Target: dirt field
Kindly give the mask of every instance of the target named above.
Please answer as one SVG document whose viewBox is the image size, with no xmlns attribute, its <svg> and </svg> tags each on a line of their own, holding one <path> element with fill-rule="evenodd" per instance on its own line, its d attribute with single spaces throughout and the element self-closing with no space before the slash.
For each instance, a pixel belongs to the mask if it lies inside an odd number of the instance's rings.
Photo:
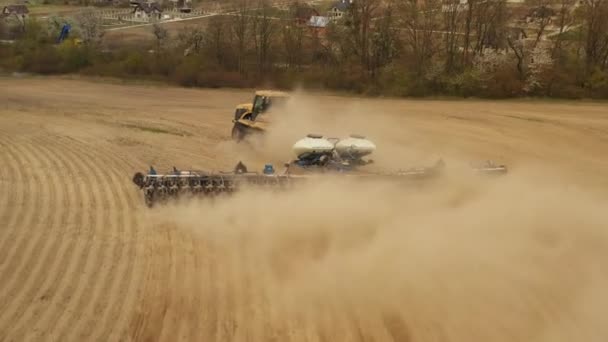
<svg viewBox="0 0 608 342">
<path fill-rule="evenodd" d="M 134 43 L 144 46 L 153 46 L 156 38 L 153 33 L 153 29 L 152 25 L 144 26 L 138 26 L 140 25 L 117 30 L 111 30 L 106 32 L 103 37 L 104 44 L 109 47 L 130 46 Z M 166 29 L 172 37 L 176 37 L 183 30 L 187 28 L 192 28 L 196 27 L 204 29 L 207 25 L 212 17 L 202 17 L 202 18 L 171 22 L 163 23 L 162 27 Z"/>
<path fill-rule="evenodd" d="M 27 7 L 31 16 L 37 17 L 41 17 L 46 18 L 50 16 L 64 16 L 72 14 L 82 10 L 86 7 L 82 6 L 61 5 L 35 5 Z"/>
<path fill-rule="evenodd" d="M 135 86 L 49 78 L 0 78 L 0 301 L 0 341 L 364 341 L 608 341 L 608 297 L 605 290 L 608 285 L 608 103 L 523 101 L 428 101 L 363 99 L 316 94 L 298 94 L 292 106 L 292 114 L 278 121 L 276 130 L 257 143 L 234 144 L 229 137 L 234 105 L 251 99 L 251 91 L 197 90 L 155 86 Z M 378 144 L 375 167 L 390 169 L 428 164 L 443 156 L 451 172 L 447 179 L 427 189 L 408 189 L 385 184 L 320 184 L 285 194 L 244 192 L 229 199 L 196 202 L 148 210 L 130 177 L 152 164 L 161 169 L 173 167 L 224 170 L 241 160 L 256 170 L 269 160 L 277 165 L 291 157 L 289 149 L 296 139 L 311 131 L 332 135 L 363 133 Z M 478 179 L 467 174 L 466 163 L 490 158 L 509 165 L 512 173 L 501 179 Z"/>
</svg>

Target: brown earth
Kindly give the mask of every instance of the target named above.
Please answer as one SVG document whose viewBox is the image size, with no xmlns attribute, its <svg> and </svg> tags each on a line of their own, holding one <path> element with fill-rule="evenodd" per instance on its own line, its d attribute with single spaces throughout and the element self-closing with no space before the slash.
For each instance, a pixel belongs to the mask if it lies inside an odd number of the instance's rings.
<svg viewBox="0 0 608 342">
<path fill-rule="evenodd" d="M 235 145 L 229 138 L 234 105 L 251 99 L 251 91 L 197 90 L 157 86 L 128 85 L 52 78 L 0 78 L 0 334 L 0 341 L 177 341 L 389 341 L 607 341 L 608 230 L 608 103 L 552 101 L 452 101 L 365 99 L 318 94 L 298 94 L 291 105 L 291 114 L 279 119 L 274 130 L 262 140 Z M 149 210 L 129 178 L 152 164 L 161 170 L 175 165 L 182 168 L 229 169 L 240 159 L 254 168 L 287 160 L 291 143 L 310 130 L 334 136 L 362 132 L 378 143 L 375 167 L 390 169 L 428 164 L 442 156 L 448 164 L 448 178 L 425 189 L 403 188 L 387 184 L 318 184 L 284 194 L 243 192 L 231 198 L 187 203 Z M 511 173 L 500 179 L 479 179 L 468 175 L 467 161 L 491 159 L 509 164 Z"/>
<path fill-rule="evenodd" d="M 156 39 L 153 33 L 153 25 L 142 26 L 138 25 L 131 27 L 127 27 L 117 30 L 106 31 L 103 37 L 103 43 L 108 47 L 113 48 L 123 46 L 133 46 L 134 43 L 143 46 L 154 46 Z M 170 35 L 176 37 L 182 30 L 195 28 L 204 29 L 207 25 L 212 17 L 204 17 L 200 18 L 180 21 L 168 22 L 163 23 L 162 27 L 166 29 Z"/>
</svg>

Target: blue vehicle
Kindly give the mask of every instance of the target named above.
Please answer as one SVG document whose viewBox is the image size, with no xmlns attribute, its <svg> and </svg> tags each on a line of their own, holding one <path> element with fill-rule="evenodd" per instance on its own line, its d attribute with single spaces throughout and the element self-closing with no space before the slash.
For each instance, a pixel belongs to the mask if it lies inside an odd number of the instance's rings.
<svg viewBox="0 0 608 342">
<path fill-rule="evenodd" d="M 69 35 L 71 30 L 71 25 L 67 23 L 65 24 L 64 24 L 61 30 L 58 38 L 57 41 L 58 44 L 62 43 L 65 39 L 67 39 Z"/>
</svg>

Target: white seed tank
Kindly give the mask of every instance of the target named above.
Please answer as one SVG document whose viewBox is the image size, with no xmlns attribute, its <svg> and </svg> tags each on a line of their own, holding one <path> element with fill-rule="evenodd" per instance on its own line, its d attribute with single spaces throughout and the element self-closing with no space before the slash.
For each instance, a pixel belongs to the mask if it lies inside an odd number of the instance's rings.
<svg viewBox="0 0 608 342">
<path fill-rule="evenodd" d="M 350 137 L 345 139 L 341 140 L 335 144 L 335 148 L 337 152 L 341 157 L 352 158 L 360 158 L 364 156 L 368 155 L 374 152 L 376 148 L 375 144 L 363 136 L 357 135 L 351 135 Z"/>
<path fill-rule="evenodd" d="M 292 150 L 298 158 L 302 155 L 312 153 L 312 154 L 325 153 L 331 152 L 334 148 L 334 144 L 320 135 L 309 134 L 307 137 L 299 140 L 293 145 Z"/>
</svg>

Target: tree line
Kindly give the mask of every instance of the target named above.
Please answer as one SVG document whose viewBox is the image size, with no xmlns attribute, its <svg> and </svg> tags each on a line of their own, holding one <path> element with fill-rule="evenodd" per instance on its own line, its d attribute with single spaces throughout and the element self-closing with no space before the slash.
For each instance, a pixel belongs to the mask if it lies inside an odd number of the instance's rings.
<svg viewBox="0 0 608 342">
<path fill-rule="evenodd" d="M 288 88 L 299 85 L 372 94 L 408 96 L 452 95 L 457 96 L 500 97 L 530 96 L 580 98 L 585 97 L 608 98 L 608 0 L 526 0 L 525 4 L 512 5 L 503 0 L 468 0 L 464 2 L 439 0 L 354 0 L 340 21 L 331 22 L 324 28 L 315 28 L 295 19 L 306 5 L 294 1 L 287 10 L 278 10 L 269 0 L 234 0 L 235 11 L 210 18 L 203 24 L 170 33 L 161 23 L 149 26 L 154 40 L 143 46 L 113 44 L 103 37 L 102 20 L 91 9 L 71 18 L 55 18 L 46 23 L 28 20 L 20 33 L 11 32 L 17 38 L 16 43 L 0 47 L 0 65 L 3 69 L 48 73 L 78 72 L 87 74 L 167 80 L 186 86 L 231 87 L 270 86 Z M 82 44 L 56 43 L 54 39 L 64 21 L 71 21 Z"/>
</svg>

